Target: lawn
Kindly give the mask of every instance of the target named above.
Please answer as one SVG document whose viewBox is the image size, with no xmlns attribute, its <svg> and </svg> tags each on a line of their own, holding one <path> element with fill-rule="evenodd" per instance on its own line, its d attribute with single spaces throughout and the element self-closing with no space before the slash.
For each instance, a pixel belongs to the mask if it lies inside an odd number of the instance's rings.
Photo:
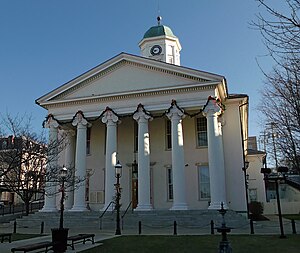
<svg viewBox="0 0 300 253">
<path fill-rule="evenodd" d="M 115 252 L 122 253 L 133 253 L 137 252 L 142 253 L 180 253 L 192 253 L 196 252 L 207 253 L 214 253 L 218 252 L 218 246 L 221 239 L 221 235 L 195 236 L 145 236 L 122 236 L 102 241 L 103 245 L 84 251 L 84 253 L 95 253 L 99 252 L 104 253 L 111 253 Z M 290 235 L 285 239 L 279 239 L 279 236 L 275 235 L 229 235 L 228 238 L 231 244 L 233 252 L 240 253 L 254 253 L 252 252 L 261 253 L 259 252 L 268 253 L 280 253 L 284 252 L 293 253 L 299 253 L 300 245 L 300 235 Z"/>
<path fill-rule="evenodd" d="M 284 218 L 292 220 L 292 219 L 296 220 L 300 220 L 300 214 L 287 214 L 283 215 Z"/>
</svg>

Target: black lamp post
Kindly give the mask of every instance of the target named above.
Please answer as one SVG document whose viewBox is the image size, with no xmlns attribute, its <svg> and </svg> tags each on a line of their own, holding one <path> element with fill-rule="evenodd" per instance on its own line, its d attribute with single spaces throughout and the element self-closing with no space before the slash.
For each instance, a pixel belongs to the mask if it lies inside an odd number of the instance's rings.
<svg viewBox="0 0 300 253">
<path fill-rule="evenodd" d="M 285 234 L 284 236 L 284 231 L 282 218 L 281 207 L 279 192 L 279 183 L 280 181 L 285 180 L 285 174 L 288 170 L 288 168 L 286 167 L 278 167 L 277 170 L 277 175 L 268 175 L 271 173 L 271 169 L 269 168 L 261 168 L 261 173 L 264 173 L 264 180 L 271 182 L 275 182 L 276 191 L 276 195 L 277 203 L 278 213 L 280 228 L 280 238 L 286 238 Z"/>
<path fill-rule="evenodd" d="M 67 169 L 64 165 L 63 167 L 59 172 L 59 178 L 61 181 L 61 187 L 60 212 L 60 217 L 59 228 L 53 228 L 52 231 L 52 242 L 54 242 L 53 251 L 56 253 L 65 252 L 67 248 L 67 246 L 68 228 L 64 228 L 63 224 L 64 222 L 63 217 L 64 209 L 65 189 L 65 182 L 67 178 Z"/>
<path fill-rule="evenodd" d="M 60 222 L 59 229 L 63 229 L 63 217 L 64 207 L 65 191 L 65 182 L 67 175 L 67 168 L 65 167 L 63 167 L 60 171 L 59 177 L 60 176 L 62 183 L 61 188 L 61 192 L 60 209 Z"/>
<path fill-rule="evenodd" d="M 248 220 L 249 218 L 249 203 L 248 188 L 247 174 L 246 171 L 248 169 L 249 165 L 249 161 L 245 161 L 244 164 L 244 168 L 243 166 L 242 170 L 244 173 L 244 179 L 245 187 L 246 201 L 247 215 Z"/>
<path fill-rule="evenodd" d="M 122 175 L 122 166 L 118 161 L 116 165 L 115 166 L 115 176 L 117 179 L 117 181 L 115 185 L 116 190 L 115 207 L 117 213 L 116 214 L 116 230 L 115 235 L 121 235 L 120 222 L 120 203 L 121 193 L 120 182 L 120 178 Z"/>
</svg>

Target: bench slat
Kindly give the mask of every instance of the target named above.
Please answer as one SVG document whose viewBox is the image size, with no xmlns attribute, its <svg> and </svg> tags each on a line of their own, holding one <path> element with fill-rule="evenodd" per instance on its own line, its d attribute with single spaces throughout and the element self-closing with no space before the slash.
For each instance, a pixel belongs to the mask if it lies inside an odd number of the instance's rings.
<svg viewBox="0 0 300 253">
<path fill-rule="evenodd" d="M 74 251 L 74 245 L 75 243 L 73 242 L 77 242 L 82 240 L 85 245 L 86 240 L 87 241 L 91 241 L 93 245 L 94 244 L 94 240 L 95 234 L 80 234 L 72 236 L 71 236 L 66 239 L 72 242 L 72 243 L 73 244 L 69 245 Z"/>
<path fill-rule="evenodd" d="M 12 252 L 18 251 L 22 251 L 26 252 L 35 250 L 45 248 L 47 248 L 54 245 L 53 243 L 49 241 L 47 241 L 43 242 L 37 243 L 25 245 L 24 246 L 16 247 L 11 249 Z"/>
</svg>

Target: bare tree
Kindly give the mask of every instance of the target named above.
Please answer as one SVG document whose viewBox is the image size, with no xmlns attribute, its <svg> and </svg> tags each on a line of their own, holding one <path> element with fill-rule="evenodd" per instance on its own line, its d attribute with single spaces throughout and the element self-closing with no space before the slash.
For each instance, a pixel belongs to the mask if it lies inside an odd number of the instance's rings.
<svg viewBox="0 0 300 253">
<path fill-rule="evenodd" d="M 43 131 L 38 135 L 32 131 L 31 122 L 31 118 L 26 115 L 13 117 L 8 114 L 1 117 L 1 124 L 2 132 L 7 134 L 8 138 L 3 136 L 0 140 L 0 181 L 2 190 L 16 194 L 21 198 L 25 205 L 27 215 L 29 212 L 29 206 L 32 201 L 43 198 L 45 183 L 50 181 L 54 184 L 59 184 L 60 178 L 58 177 L 60 168 L 56 165 L 55 167 L 51 161 L 51 159 L 58 159 L 59 154 L 64 148 L 64 137 L 62 136 L 57 142 L 47 143 Z M 75 182 L 72 177 L 72 182 L 67 185 L 71 185 Z M 51 164 L 51 168 L 48 167 Z"/>
<path fill-rule="evenodd" d="M 257 14 L 258 20 L 253 23 L 255 27 L 259 29 L 270 56 L 274 59 L 274 67 L 270 73 L 264 73 L 266 79 L 262 94 L 261 102 L 258 109 L 263 113 L 265 121 L 272 124 L 272 133 L 276 132 L 276 138 L 273 140 L 271 149 L 277 166 L 277 159 L 289 166 L 293 170 L 300 172 L 300 99 L 300 23 L 298 15 L 300 8 L 300 0 L 290 0 L 280 1 L 284 9 L 278 10 L 271 6 L 271 1 L 261 0 L 257 0 L 263 8 L 267 11 L 265 15 Z M 277 151 L 278 157 L 275 157 Z"/>
<path fill-rule="evenodd" d="M 281 57 L 286 58 L 286 53 L 291 54 L 290 57 L 299 55 L 300 49 L 300 21 L 298 16 L 300 8 L 300 0 L 286 0 L 280 1 L 281 10 L 276 9 L 270 4 L 275 4 L 274 2 L 265 0 L 257 0 L 266 12 L 257 14 L 257 21 L 252 22 L 256 28 L 258 28 L 263 38 L 263 40 L 271 56 L 276 57 Z"/>
</svg>

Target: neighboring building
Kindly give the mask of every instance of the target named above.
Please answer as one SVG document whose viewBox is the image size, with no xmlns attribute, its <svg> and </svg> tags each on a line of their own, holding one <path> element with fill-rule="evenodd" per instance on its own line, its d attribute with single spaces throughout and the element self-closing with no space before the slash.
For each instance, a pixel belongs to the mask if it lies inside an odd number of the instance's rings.
<svg viewBox="0 0 300 253">
<path fill-rule="evenodd" d="M 147 31 L 139 44 L 142 56 L 121 53 L 37 99 L 36 103 L 46 109 L 48 113 L 44 126 L 49 128 L 49 143 L 58 139 L 59 132 L 66 132 L 68 137 L 65 152 L 56 163 L 72 168 L 75 164 L 75 176 L 88 179 L 73 192 L 68 194 L 65 207 L 71 211 L 87 211 L 87 204 L 92 211 L 106 208 L 113 199 L 115 192 L 114 186 L 115 182 L 114 166 L 118 159 L 124 167 L 121 179 L 122 195 L 122 206 L 124 210 L 131 202 L 134 210 L 145 211 L 156 209 L 184 210 L 189 209 L 219 209 L 222 201 L 226 207 L 241 212 L 246 212 L 245 188 L 243 172 L 248 133 L 248 96 L 241 94 L 229 94 L 225 77 L 220 75 L 180 66 L 180 42 L 169 27 L 160 24 L 160 18 L 158 24 Z M 57 211 L 55 196 L 46 196 L 43 212 Z M 47 184 L 47 191 L 52 191 L 53 186 Z"/>
<path fill-rule="evenodd" d="M 32 201 L 37 200 L 41 200 L 44 183 L 42 178 L 40 178 L 42 170 L 44 169 L 45 159 L 40 157 L 38 153 L 32 152 L 35 150 L 39 150 L 40 145 L 37 144 L 33 141 L 29 140 L 24 137 L 19 137 L 9 136 L 0 138 L 0 201 L 6 204 L 18 204 L 23 202 L 19 195 L 16 193 L 21 192 L 22 195 L 27 191 L 33 191 L 33 196 Z M 37 180 L 36 177 L 40 177 Z"/>
<path fill-rule="evenodd" d="M 246 181 L 247 179 L 248 189 L 249 203 L 252 201 L 257 201 L 263 203 L 264 209 L 264 214 L 277 214 L 278 212 L 276 196 L 276 188 L 275 181 L 264 180 L 264 176 L 261 172 L 261 168 L 265 167 L 266 153 L 262 151 L 257 150 L 257 144 L 256 137 L 249 137 L 248 140 L 247 160 L 249 163 L 249 167 L 247 170 L 247 174 Z M 288 174 L 285 181 L 279 181 L 279 194 L 281 202 L 281 209 L 284 214 L 298 214 L 300 211 L 300 184 L 299 175 L 292 175 Z M 276 172 L 275 168 L 273 171 Z"/>
<path fill-rule="evenodd" d="M 264 167 L 264 162 L 266 157 L 266 153 L 262 151 L 257 150 L 257 142 L 256 137 L 249 137 L 248 140 L 247 158 L 246 158 L 249 163 L 249 166 L 246 172 L 247 173 L 246 178 L 248 184 L 248 188 L 249 204 L 251 201 L 266 202 L 266 194 L 265 183 L 263 179 L 264 177 L 262 173 L 261 172 L 261 168 Z"/>
</svg>

